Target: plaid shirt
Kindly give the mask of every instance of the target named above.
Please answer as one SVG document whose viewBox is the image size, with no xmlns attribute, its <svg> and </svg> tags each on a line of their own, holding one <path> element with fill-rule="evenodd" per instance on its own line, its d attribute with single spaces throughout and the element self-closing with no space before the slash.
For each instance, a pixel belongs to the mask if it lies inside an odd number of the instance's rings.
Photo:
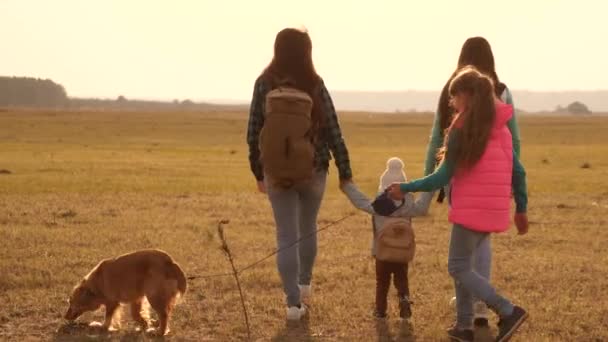
<svg viewBox="0 0 608 342">
<path fill-rule="evenodd" d="M 317 170 L 328 170 L 331 158 L 330 149 L 335 159 L 335 163 L 339 171 L 339 177 L 343 180 L 347 180 L 352 178 L 352 172 L 350 166 L 349 154 L 342 135 L 337 116 L 330 94 L 323 83 L 321 83 L 320 91 L 326 116 L 326 121 L 316 141 L 315 164 Z M 260 159 L 259 140 L 260 132 L 264 124 L 264 114 L 265 96 L 270 90 L 267 84 L 259 78 L 255 82 L 253 97 L 250 108 L 250 112 L 247 136 L 247 142 L 249 146 L 249 160 L 251 169 L 257 181 L 261 181 L 264 177 L 262 164 Z"/>
</svg>

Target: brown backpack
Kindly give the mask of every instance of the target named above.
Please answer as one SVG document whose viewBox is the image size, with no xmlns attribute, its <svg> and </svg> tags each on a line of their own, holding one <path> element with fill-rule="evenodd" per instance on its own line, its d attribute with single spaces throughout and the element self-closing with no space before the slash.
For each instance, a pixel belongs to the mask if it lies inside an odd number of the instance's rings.
<svg viewBox="0 0 608 342">
<path fill-rule="evenodd" d="M 280 87 L 269 92 L 266 97 L 265 104 L 265 122 L 260 134 L 260 143 L 261 158 L 265 174 L 274 185 L 285 188 L 293 185 L 297 182 L 308 180 L 312 177 L 314 170 L 314 163 L 315 149 L 312 137 L 312 125 L 311 116 L 313 105 L 312 99 L 306 92 L 290 87 Z"/>
<path fill-rule="evenodd" d="M 415 235 L 412 227 L 410 218 L 394 217 L 385 217 L 385 221 L 376 241 L 376 259 L 383 261 L 399 263 L 408 263 L 413 260 L 415 253 Z"/>
</svg>

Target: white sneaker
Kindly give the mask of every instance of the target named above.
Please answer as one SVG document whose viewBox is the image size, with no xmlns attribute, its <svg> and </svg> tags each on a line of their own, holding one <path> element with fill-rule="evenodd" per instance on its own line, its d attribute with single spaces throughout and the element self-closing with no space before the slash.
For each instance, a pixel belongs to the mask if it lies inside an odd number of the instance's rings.
<svg viewBox="0 0 608 342">
<path fill-rule="evenodd" d="M 476 301 L 474 304 L 474 314 L 475 316 L 474 321 L 474 325 L 480 327 L 488 326 L 489 318 L 489 313 L 487 305 L 481 301 Z M 456 308 L 456 297 L 453 297 L 450 301 L 450 307 L 454 309 Z"/>
<path fill-rule="evenodd" d="M 454 309 L 456 308 L 456 297 L 452 297 L 449 303 L 449 306 Z"/>
<path fill-rule="evenodd" d="M 488 313 L 488 309 L 487 305 L 483 302 L 482 301 L 478 301 L 474 303 L 474 313 L 476 317 L 488 318 L 489 314 Z"/>
<path fill-rule="evenodd" d="M 488 309 L 487 305 L 483 302 L 481 301 L 477 301 L 474 305 L 474 326 L 479 327 L 488 327 L 489 325 L 489 318 Z"/>
<path fill-rule="evenodd" d="M 302 303 L 309 304 L 311 299 L 312 293 L 312 289 L 311 285 L 298 285 L 300 290 L 300 298 Z"/>
<path fill-rule="evenodd" d="M 289 307 L 287 310 L 287 320 L 292 321 L 297 321 L 301 319 L 306 313 L 306 306 L 302 303 L 299 308 L 295 306 Z"/>
</svg>

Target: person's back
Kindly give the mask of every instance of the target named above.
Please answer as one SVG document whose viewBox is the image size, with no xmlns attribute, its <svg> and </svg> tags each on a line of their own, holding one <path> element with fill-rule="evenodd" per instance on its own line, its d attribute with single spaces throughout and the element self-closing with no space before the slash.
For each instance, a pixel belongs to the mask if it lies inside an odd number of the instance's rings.
<svg viewBox="0 0 608 342">
<path fill-rule="evenodd" d="M 460 69 L 470 64 L 489 77 L 494 81 L 495 93 L 503 103 L 508 104 L 514 107 L 513 97 L 509 88 L 497 74 L 493 52 L 489 42 L 484 37 L 471 37 L 463 43 L 459 56 L 456 68 L 445 84 L 440 93 L 426 154 L 424 172 L 425 177 L 433 172 L 437 166 L 437 153 L 444 142 L 447 129 L 455 110 L 450 104 L 450 97 L 448 91 L 449 85 Z M 516 156 L 520 158 L 520 136 L 515 112 L 507 123 L 512 137 L 513 150 Z M 487 327 L 489 323 L 488 316 L 488 308 L 480 301 L 476 301 L 475 326 Z M 491 275 L 491 263 L 484 262 L 484 255 L 475 255 L 474 269 L 482 276 L 489 279 Z M 443 202 L 449 186 L 439 190 L 438 202 Z M 454 306 L 456 298 L 452 297 L 451 306 Z"/>
<path fill-rule="evenodd" d="M 456 172 L 451 182 L 451 205 L 449 217 L 450 222 L 457 222 L 475 230 L 490 232 L 500 232 L 506 230 L 510 223 L 510 202 L 513 161 L 513 148 L 511 134 L 507 126 L 507 122 L 513 115 L 513 107 L 496 100 L 496 117 L 484 152 L 478 162 L 466 172 Z"/>
<path fill-rule="evenodd" d="M 312 57 L 312 41 L 306 31 L 288 28 L 279 32 L 276 36 L 272 60 L 255 82 L 249 117 L 247 133 L 250 166 L 259 191 L 268 195 L 276 225 L 277 249 L 277 265 L 286 299 L 286 320 L 300 320 L 306 313 L 306 305 L 311 299 L 311 283 L 317 248 L 316 234 L 318 213 L 325 190 L 329 164 L 332 154 L 338 168 L 339 178 L 343 181 L 352 179 L 348 151 L 342 135 L 337 116 L 331 97 L 320 76 L 316 73 Z M 300 236 L 308 237 L 298 242 Z M 291 90 L 281 89 L 288 86 Z"/>
</svg>

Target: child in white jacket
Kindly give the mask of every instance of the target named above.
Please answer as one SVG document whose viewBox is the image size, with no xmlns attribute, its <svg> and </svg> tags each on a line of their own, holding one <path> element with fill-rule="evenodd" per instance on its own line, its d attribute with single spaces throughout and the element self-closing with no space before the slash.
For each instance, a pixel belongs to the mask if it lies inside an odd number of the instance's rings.
<svg viewBox="0 0 608 342">
<path fill-rule="evenodd" d="M 397 290 L 399 299 L 400 317 L 406 319 L 411 317 L 410 297 L 408 275 L 408 264 L 383 261 L 376 259 L 376 308 L 373 316 L 379 319 L 386 318 L 387 298 L 390 284 L 392 274 L 394 283 Z M 372 244 L 372 256 L 376 256 L 376 241 L 387 217 L 379 215 L 372 206 L 373 201 L 368 198 L 365 194 L 361 193 L 354 183 L 346 182 L 341 185 L 341 189 L 355 207 L 372 215 L 372 221 L 374 237 Z M 395 202 L 395 210 L 389 217 L 403 217 L 407 218 L 426 215 L 433 195 L 432 193 L 422 193 L 417 201 L 412 194 L 406 194 L 404 202 Z M 394 157 L 387 160 L 387 168 L 380 178 L 378 194 L 382 194 L 386 188 L 394 182 L 407 182 L 403 162 L 398 158 Z"/>
</svg>

